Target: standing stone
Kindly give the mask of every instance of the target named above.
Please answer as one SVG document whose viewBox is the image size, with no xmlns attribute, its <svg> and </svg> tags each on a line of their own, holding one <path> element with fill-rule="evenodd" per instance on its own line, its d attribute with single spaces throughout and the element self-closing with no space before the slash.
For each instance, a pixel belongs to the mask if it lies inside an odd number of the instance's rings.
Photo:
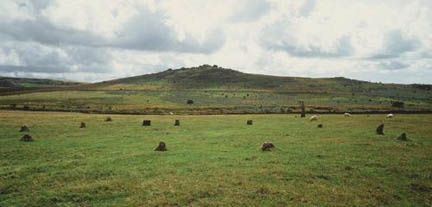
<svg viewBox="0 0 432 207">
<path fill-rule="evenodd" d="M 401 134 L 398 138 L 398 140 L 404 141 L 408 141 L 406 134 L 407 133 L 405 133 Z"/>
<path fill-rule="evenodd" d="M 143 120 L 143 126 L 151 126 L 151 120 Z"/>
<path fill-rule="evenodd" d="M 166 144 L 165 143 L 161 141 L 160 143 L 159 141 L 159 144 L 157 148 L 156 147 L 155 151 L 167 151 Z"/>
<path fill-rule="evenodd" d="M 305 106 L 304 101 L 300 101 L 301 109 L 301 118 L 302 118 L 306 117 L 305 110 Z"/>
<path fill-rule="evenodd" d="M 175 120 L 175 122 L 174 126 L 180 126 L 180 120 Z"/>
<path fill-rule="evenodd" d="M 381 126 L 380 124 L 376 130 L 377 134 L 380 135 L 384 135 L 384 124 L 381 124 Z"/>
<path fill-rule="evenodd" d="M 247 120 L 247 125 L 253 125 L 253 120 Z"/>
<path fill-rule="evenodd" d="M 262 151 L 270 151 L 276 147 L 272 144 L 274 143 L 269 142 L 265 142 L 262 146 Z"/>
<path fill-rule="evenodd" d="M 28 136 L 27 134 L 23 136 L 20 141 L 29 142 L 33 141 L 33 139 L 29 134 Z"/>
<path fill-rule="evenodd" d="M 316 127 L 320 128 L 323 128 L 323 124 L 320 124 Z"/>
<path fill-rule="evenodd" d="M 110 117 L 108 117 L 104 120 L 107 122 L 111 122 L 112 120 L 112 118 Z"/>
<path fill-rule="evenodd" d="M 27 125 L 23 125 L 20 130 L 20 132 L 29 132 L 30 130 L 28 126 Z"/>
<path fill-rule="evenodd" d="M 81 122 L 80 128 L 86 128 L 86 124 L 83 122 Z"/>
</svg>

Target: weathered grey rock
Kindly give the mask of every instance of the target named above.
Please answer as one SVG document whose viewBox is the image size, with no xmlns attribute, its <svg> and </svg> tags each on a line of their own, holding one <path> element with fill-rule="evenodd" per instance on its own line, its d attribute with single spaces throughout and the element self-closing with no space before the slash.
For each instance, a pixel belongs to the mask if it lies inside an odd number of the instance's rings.
<svg viewBox="0 0 432 207">
<path fill-rule="evenodd" d="M 406 134 L 407 133 L 402 133 L 398 138 L 398 140 L 404 141 L 408 141 Z"/>
<path fill-rule="evenodd" d="M 20 132 L 29 132 L 30 130 L 28 126 L 27 125 L 23 125 L 20 130 Z"/>
<path fill-rule="evenodd" d="M 384 135 L 384 124 L 381 124 L 381 126 L 380 124 L 376 130 L 376 133 L 379 135 Z"/>
<path fill-rule="evenodd" d="M 174 126 L 180 126 L 180 120 L 175 120 L 175 122 Z"/>
<path fill-rule="evenodd" d="M 20 141 L 29 142 L 33 141 L 33 139 L 29 134 L 28 136 L 27 134 L 23 136 Z"/>
<path fill-rule="evenodd" d="M 267 142 L 263 144 L 262 147 L 262 151 L 270 151 L 275 148 L 274 144 L 270 142 Z"/>
<path fill-rule="evenodd" d="M 253 125 L 253 120 L 247 120 L 247 125 Z"/>
<path fill-rule="evenodd" d="M 143 126 L 151 126 L 151 120 L 143 120 Z"/>
<path fill-rule="evenodd" d="M 155 151 L 167 151 L 166 144 L 165 143 L 161 141 L 160 143 L 159 141 L 159 144 L 157 148 L 156 147 Z"/>
<path fill-rule="evenodd" d="M 320 124 L 316 127 L 320 128 L 323 128 L 323 124 Z"/>
<path fill-rule="evenodd" d="M 301 118 L 305 118 L 306 117 L 305 110 L 305 106 L 304 101 L 300 101 L 301 109 Z"/>
<path fill-rule="evenodd" d="M 86 128 L 86 124 L 83 122 L 81 122 L 80 128 Z"/>
</svg>

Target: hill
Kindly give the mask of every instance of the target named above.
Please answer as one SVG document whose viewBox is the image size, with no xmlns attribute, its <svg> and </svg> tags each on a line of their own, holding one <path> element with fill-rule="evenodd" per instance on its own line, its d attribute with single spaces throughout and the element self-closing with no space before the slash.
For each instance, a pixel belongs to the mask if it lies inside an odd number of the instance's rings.
<svg viewBox="0 0 432 207">
<path fill-rule="evenodd" d="M 349 79 L 341 77 L 333 78 L 315 78 L 283 77 L 243 73 L 238 71 L 207 65 L 197 67 L 176 69 L 170 69 L 157 73 L 76 86 L 51 88 L 45 91 L 26 91 L 27 95 L 0 97 L 0 106 L 4 108 L 17 107 L 50 110 L 75 111 L 103 113 L 161 114 L 167 114 L 171 112 L 185 114 L 218 114 L 241 113 L 283 113 L 298 112 L 298 101 L 305 101 L 310 113 L 323 113 L 348 112 L 428 111 L 432 111 L 432 85 L 423 85 L 383 84 Z M 187 104 L 188 100 L 192 100 L 194 104 Z"/>
<path fill-rule="evenodd" d="M 395 98 L 422 98 L 425 93 L 431 94 L 432 90 L 432 85 L 423 85 L 415 84 L 411 85 L 374 83 L 344 78 L 345 77 L 327 78 L 311 78 L 291 77 L 273 76 L 244 73 L 234 70 L 221 68 L 217 66 L 204 65 L 190 68 L 183 68 L 175 70 L 169 69 L 165 71 L 157 73 L 114 80 L 95 84 L 96 88 L 103 90 L 121 90 L 119 89 L 142 90 L 150 89 L 157 90 L 163 89 L 182 90 L 196 89 L 231 90 L 249 90 L 254 91 L 258 90 L 280 92 L 305 93 L 335 93 L 352 94 L 352 93 Z"/>
<path fill-rule="evenodd" d="M 0 78 L 0 96 L 9 95 L 28 93 L 36 92 L 41 91 L 54 91 L 62 89 L 68 89 L 72 87 L 80 86 L 83 83 L 71 81 L 66 81 L 46 79 L 26 78 L 1 77 Z"/>
<path fill-rule="evenodd" d="M 322 78 L 318 79 L 294 77 L 285 77 L 264 75 L 244 73 L 235 70 L 222 68 L 217 66 L 203 65 L 198 67 L 176 69 L 176 70 L 169 69 L 165 71 L 157 73 L 120 79 L 104 82 L 97 84 L 99 89 L 131 89 L 135 90 L 148 89 L 213 89 L 236 90 L 262 90 L 301 92 L 334 92 L 339 91 L 341 85 L 345 87 L 368 82 L 347 79 L 345 78 Z"/>
<path fill-rule="evenodd" d="M 2 77 L 0 77 L 0 87 L 17 88 L 26 88 L 39 87 L 37 88 L 44 87 L 64 87 L 75 86 L 80 84 L 79 82 L 67 81 L 54 80 L 46 79 L 23 78 Z"/>
</svg>

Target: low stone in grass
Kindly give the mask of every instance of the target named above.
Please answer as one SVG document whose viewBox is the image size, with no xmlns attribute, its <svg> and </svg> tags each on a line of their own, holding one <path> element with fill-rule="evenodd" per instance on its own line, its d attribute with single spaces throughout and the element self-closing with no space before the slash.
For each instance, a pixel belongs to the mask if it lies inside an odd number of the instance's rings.
<svg viewBox="0 0 432 207">
<path fill-rule="evenodd" d="M 151 120 L 143 120 L 143 126 L 151 126 Z"/>
<path fill-rule="evenodd" d="M 262 151 L 270 151 L 274 149 L 275 147 L 273 143 L 269 142 L 265 142 L 262 146 Z"/>
<path fill-rule="evenodd" d="M 247 120 L 247 125 L 253 125 L 253 120 Z"/>
<path fill-rule="evenodd" d="M 104 120 L 107 122 L 111 122 L 112 120 L 112 118 L 110 117 L 108 117 Z"/>
<path fill-rule="evenodd" d="M 28 136 L 27 134 L 23 136 L 20 141 L 29 142 L 33 141 L 33 139 L 29 134 Z"/>
<path fill-rule="evenodd" d="M 23 125 L 20 130 L 20 132 L 29 132 L 30 130 L 28 126 L 27 125 Z"/>
<path fill-rule="evenodd" d="M 156 147 L 155 151 L 167 151 L 166 144 L 165 143 L 161 141 L 160 143 L 159 141 L 159 144 L 157 148 Z"/>
<path fill-rule="evenodd" d="M 320 128 L 323 128 L 323 124 L 320 124 L 316 127 Z"/>
<path fill-rule="evenodd" d="M 83 122 L 81 122 L 80 128 L 86 128 L 86 124 Z"/>
<path fill-rule="evenodd" d="M 406 134 L 407 133 L 402 133 L 398 138 L 398 140 L 403 141 L 408 141 Z"/>
<path fill-rule="evenodd" d="M 384 135 L 384 124 L 381 124 L 381 126 L 380 124 L 376 130 L 376 133 L 379 135 Z"/>
<path fill-rule="evenodd" d="M 180 126 L 180 120 L 175 120 L 175 122 L 174 126 Z"/>
</svg>

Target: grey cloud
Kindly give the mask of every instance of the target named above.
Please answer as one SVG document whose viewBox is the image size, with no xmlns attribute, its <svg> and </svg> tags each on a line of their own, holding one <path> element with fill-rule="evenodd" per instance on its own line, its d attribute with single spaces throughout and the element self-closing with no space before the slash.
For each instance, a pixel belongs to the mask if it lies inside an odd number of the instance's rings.
<svg viewBox="0 0 432 207">
<path fill-rule="evenodd" d="M 225 34 L 220 30 L 216 29 L 208 33 L 203 41 L 199 41 L 190 34 L 185 34 L 185 39 L 178 40 L 176 31 L 167 24 L 167 20 L 164 13 L 159 11 L 153 12 L 146 8 L 140 8 L 140 12 L 126 23 L 116 32 L 112 38 L 105 38 L 91 32 L 73 29 L 60 25 L 53 24 L 49 18 L 42 15 L 43 10 L 51 5 L 52 1 L 46 0 L 35 0 L 31 1 L 7 2 L 19 5 L 34 18 L 33 19 L 0 21 L 0 54 L 5 54 L 7 58 L 16 57 L 19 61 L 4 59 L 0 66 L 0 75 L 11 75 L 17 77 L 40 75 L 45 76 L 52 74 L 57 77 L 75 74 L 85 74 L 93 78 L 93 80 L 110 77 L 110 73 L 114 73 L 114 61 L 110 51 L 119 49 L 160 52 L 169 52 L 200 53 L 209 54 L 221 48 L 225 42 Z M 158 71 L 167 68 L 163 65 L 151 66 L 141 65 L 145 70 Z M 86 79 L 81 75 L 75 75 L 75 79 Z M 116 76 L 123 73 L 118 70 Z"/>
<path fill-rule="evenodd" d="M 13 39 L 17 41 L 29 41 L 38 42 L 42 44 L 51 45 L 78 45 L 99 46 L 103 46 L 104 42 L 103 42 L 102 38 L 87 32 L 70 29 L 62 28 L 57 27 L 50 23 L 47 19 L 39 17 L 37 20 L 25 20 L 15 21 L 11 23 L 0 23 L 0 33 L 4 35 L 8 35 L 10 39 Z"/>
<path fill-rule="evenodd" d="M 260 43 L 263 47 L 268 49 L 285 52 L 293 56 L 306 58 L 323 57 L 328 58 L 350 56 L 354 50 L 352 46 L 351 37 L 349 36 L 343 36 L 337 39 L 333 43 L 332 48 L 325 48 L 320 45 L 314 44 L 304 45 L 300 44 L 296 37 L 291 34 L 291 31 L 287 31 L 289 26 L 285 26 L 282 24 L 275 24 L 267 27 L 261 36 Z"/>
<path fill-rule="evenodd" d="M 56 48 L 44 46 L 37 44 L 16 43 L 14 46 L 0 45 L 0 46 L 5 54 L 16 54 L 19 60 L 19 65 L 5 63 L 0 65 L 0 71 L 5 72 L 18 72 L 51 73 L 78 72 L 101 73 L 106 73 L 112 71 L 111 62 L 111 55 L 105 50 L 96 48 L 72 46 L 61 48 Z"/>
<path fill-rule="evenodd" d="M 40 66 L 26 66 L 6 65 L 0 65 L 0 72 L 7 73 L 22 72 L 26 73 L 30 72 L 35 73 L 62 73 L 71 71 L 69 69 L 69 68 L 64 67 L 60 67 L 44 66 L 46 67 Z"/>
<path fill-rule="evenodd" d="M 24 1 L 20 0 L 22 1 L 16 1 L 15 3 L 20 6 L 18 7 L 24 8 L 28 8 L 33 10 L 36 12 L 38 12 L 44 9 L 50 5 L 53 1 L 54 0 L 38 0 Z"/>
<path fill-rule="evenodd" d="M 68 66 L 53 65 L 49 66 L 38 66 L 26 65 L 22 66 L 12 65 L 0 65 L 0 74 L 3 73 L 34 73 L 32 74 L 39 73 L 51 73 L 55 74 L 66 73 L 78 73 L 76 72 L 91 73 L 96 74 L 109 73 L 110 71 L 103 67 L 96 65 L 85 66 L 81 66 L 79 67 L 75 70 Z"/>
<path fill-rule="evenodd" d="M 230 18 L 231 21 L 236 22 L 249 22 L 258 20 L 268 12 L 271 8 L 271 3 L 266 0 L 243 0 L 239 1 L 236 1 L 238 9 Z"/>
<path fill-rule="evenodd" d="M 419 41 L 416 39 L 408 38 L 403 35 L 402 31 L 398 30 L 394 30 L 394 31 L 389 32 L 385 35 L 384 40 L 383 48 L 376 54 L 372 56 L 367 58 L 368 59 L 377 59 L 375 60 L 384 59 L 388 59 L 400 57 L 402 55 L 408 52 L 416 50 L 419 46 Z"/>
<path fill-rule="evenodd" d="M 389 70 L 399 70 L 407 68 L 411 65 L 397 61 L 383 61 L 385 62 L 380 62 L 379 65 L 382 69 L 383 68 Z"/>
<path fill-rule="evenodd" d="M 16 41 L 29 41 L 38 42 L 42 44 L 59 46 L 70 45 L 74 45 L 90 47 L 107 47 L 148 51 L 173 51 L 193 53 L 210 53 L 215 51 L 222 47 L 225 42 L 225 37 L 223 32 L 219 30 L 213 31 L 202 43 L 187 33 L 185 40 L 178 40 L 176 32 L 166 24 L 166 20 L 163 13 L 159 12 L 152 12 L 146 8 L 141 8 L 140 13 L 128 22 L 118 31 L 116 36 L 111 39 L 107 39 L 87 31 L 77 30 L 59 26 L 53 24 L 47 19 L 39 15 L 35 15 L 36 20 L 21 20 L 10 23 L 0 22 L 0 35 L 5 36 Z"/>
<path fill-rule="evenodd" d="M 112 47 L 137 50 L 162 51 L 176 51 L 192 53 L 210 53 L 220 48 L 225 42 L 224 33 L 220 30 L 215 30 L 208 34 L 206 39 L 202 42 L 198 41 L 190 35 L 188 33 L 183 40 L 178 40 L 175 31 L 165 24 L 165 20 L 162 13 L 158 12 L 152 13 L 147 9 L 143 8 L 141 13 L 136 16 L 121 28 L 120 32 L 117 33 L 117 37 L 108 43 L 107 45 Z"/>
<path fill-rule="evenodd" d="M 312 11 L 313 11 L 316 6 L 317 0 L 306 0 L 302 6 L 299 11 L 299 15 L 304 17 L 308 17 Z"/>
</svg>

